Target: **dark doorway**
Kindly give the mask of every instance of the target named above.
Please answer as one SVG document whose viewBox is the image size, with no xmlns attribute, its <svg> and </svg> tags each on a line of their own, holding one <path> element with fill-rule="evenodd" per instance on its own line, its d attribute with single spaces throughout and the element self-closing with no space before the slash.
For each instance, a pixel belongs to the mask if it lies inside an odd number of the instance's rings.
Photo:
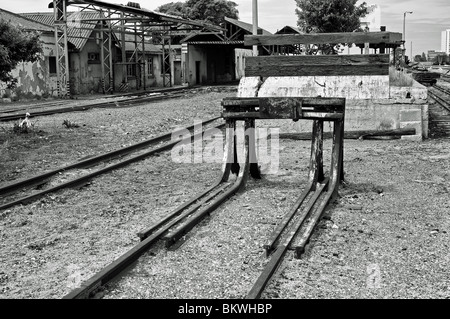
<svg viewBox="0 0 450 319">
<path fill-rule="evenodd" d="M 195 64 L 195 68 L 196 80 L 196 84 L 200 84 L 201 83 L 200 78 L 200 61 L 196 61 Z"/>
</svg>

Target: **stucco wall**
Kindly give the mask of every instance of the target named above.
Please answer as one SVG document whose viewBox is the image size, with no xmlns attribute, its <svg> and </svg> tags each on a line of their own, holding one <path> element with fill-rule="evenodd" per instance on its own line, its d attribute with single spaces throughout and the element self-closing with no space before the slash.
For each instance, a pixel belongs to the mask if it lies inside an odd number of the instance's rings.
<svg viewBox="0 0 450 319">
<path fill-rule="evenodd" d="M 56 75 L 51 75 L 49 72 L 49 66 L 48 57 L 55 55 L 54 37 L 49 34 L 47 35 L 41 35 L 40 39 L 42 43 L 43 53 L 40 59 L 35 62 L 20 62 L 11 72 L 12 76 L 18 80 L 16 88 L 10 91 L 6 89 L 6 83 L 0 82 L 0 97 L 7 93 L 8 93 L 13 97 L 23 94 L 36 95 L 42 95 L 44 94 L 53 95 L 57 94 L 56 90 L 57 86 L 56 79 Z"/>
<path fill-rule="evenodd" d="M 403 139 L 418 140 L 428 137 L 428 117 L 427 88 L 416 82 L 410 87 L 389 87 L 389 78 L 385 76 L 345 76 L 340 77 L 285 77 L 269 78 L 263 81 L 256 77 L 241 78 L 237 96 L 244 97 L 274 97 L 279 96 L 292 97 L 296 96 L 313 97 L 320 95 L 324 97 L 346 97 L 345 131 L 366 130 L 382 130 L 412 127 L 416 128 L 416 135 L 402 137 Z M 281 132 L 311 132 L 313 122 L 305 120 L 294 121 L 290 120 L 262 120 L 257 122 L 258 127 L 279 127 Z M 332 125 L 325 125 L 325 130 L 331 130 Z M 361 87 L 355 84 L 363 81 Z"/>
<path fill-rule="evenodd" d="M 206 64 L 207 62 L 207 56 L 205 52 L 201 50 L 198 50 L 194 45 L 188 45 L 188 55 L 189 53 L 188 61 L 189 67 L 188 65 L 189 72 L 187 82 L 188 80 L 189 85 L 194 85 L 198 83 L 196 82 L 202 83 L 206 82 L 207 76 Z M 196 61 L 200 61 L 200 78 L 197 80 L 196 73 Z"/>
</svg>

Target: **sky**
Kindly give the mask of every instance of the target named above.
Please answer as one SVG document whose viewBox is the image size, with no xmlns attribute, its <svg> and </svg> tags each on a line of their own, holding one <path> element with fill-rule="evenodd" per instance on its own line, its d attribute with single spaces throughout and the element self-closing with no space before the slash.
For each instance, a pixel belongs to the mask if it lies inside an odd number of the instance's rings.
<svg viewBox="0 0 450 319">
<path fill-rule="evenodd" d="M 406 44 L 407 54 L 411 54 L 411 47 L 413 56 L 429 50 L 440 50 L 441 36 L 441 30 L 450 29 L 450 0 L 364 0 L 368 5 L 377 4 L 381 9 L 381 25 L 386 26 L 386 31 L 403 32 L 403 19 L 405 10 L 414 12 L 406 15 L 405 24 Z M 273 33 L 287 25 L 296 26 L 297 17 L 295 13 L 296 5 L 295 0 L 257 0 L 258 12 L 258 26 Z M 48 5 L 52 0 L 0 0 L 0 8 L 17 13 L 30 12 L 49 12 Z M 252 0 L 232 0 L 238 4 L 239 18 L 242 22 L 252 23 Z M 140 3 L 142 8 L 154 10 L 160 5 L 172 2 L 176 2 L 179 0 L 132 0 Z M 129 0 L 100 0 L 106 2 L 118 4 L 126 4 Z M 358 0 L 358 4 L 363 2 Z"/>
</svg>

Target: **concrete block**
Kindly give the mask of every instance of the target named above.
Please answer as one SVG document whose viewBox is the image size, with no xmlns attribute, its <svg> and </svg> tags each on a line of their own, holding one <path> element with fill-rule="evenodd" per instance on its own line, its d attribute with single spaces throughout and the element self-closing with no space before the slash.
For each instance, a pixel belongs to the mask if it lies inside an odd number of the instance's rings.
<svg viewBox="0 0 450 319">
<path fill-rule="evenodd" d="M 422 136 L 418 135 L 403 135 L 402 137 L 401 135 L 401 140 L 408 141 L 414 141 L 418 142 L 422 141 Z"/>
<path fill-rule="evenodd" d="M 258 91 L 262 83 L 260 77 L 242 77 L 239 83 L 237 95 L 237 97 L 254 97 L 258 96 Z"/>
<path fill-rule="evenodd" d="M 421 121 L 422 117 L 422 111 L 419 107 L 419 109 L 406 109 L 400 110 L 400 122 L 408 122 Z"/>
<path fill-rule="evenodd" d="M 315 97 L 319 96 L 326 97 L 344 97 L 348 99 L 380 99 L 389 98 L 389 76 L 306 76 L 298 77 L 294 76 L 278 77 L 268 77 L 260 88 L 258 96 L 265 97 L 279 96 L 290 97 L 298 96 L 311 97 Z"/>
<path fill-rule="evenodd" d="M 423 104 L 425 105 L 421 105 L 422 109 L 422 134 L 423 138 L 428 138 L 429 132 L 429 111 L 428 104 Z"/>
</svg>

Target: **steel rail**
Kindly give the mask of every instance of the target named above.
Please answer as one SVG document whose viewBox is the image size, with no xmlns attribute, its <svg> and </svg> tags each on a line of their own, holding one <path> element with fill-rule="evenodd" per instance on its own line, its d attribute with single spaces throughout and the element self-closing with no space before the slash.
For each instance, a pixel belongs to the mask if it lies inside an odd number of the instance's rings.
<svg viewBox="0 0 450 319">
<path fill-rule="evenodd" d="M 305 229 L 302 233 L 299 242 L 295 248 L 296 258 L 300 258 L 301 254 L 305 251 L 305 247 L 308 242 L 310 237 L 322 214 L 331 199 L 337 196 L 337 191 L 339 183 L 341 179 L 341 161 L 342 151 L 336 150 L 342 146 L 340 144 L 343 138 L 344 129 L 343 131 L 343 125 L 335 130 L 336 134 L 334 135 L 333 146 L 334 150 L 332 155 L 330 173 L 330 185 L 327 192 L 318 207 L 312 215 Z"/>
<path fill-rule="evenodd" d="M 269 238 L 263 246 L 266 252 L 267 258 L 273 250 L 276 243 L 279 239 L 282 233 L 286 228 L 289 223 L 292 219 L 299 208 L 310 193 L 312 189 L 313 183 L 309 182 L 300 196 L 291 208 L 288 214 L 286 214 L 282 220 L 272 232 Z"/>
<path fill-rule="evenodd" d="M 447 94 L 445 95 L 450 95 L 450 90 L 437 84 L 434 85 L 430 88 L 437 89 L 443 93 Z"/>
<path fill-rule="evenodd" d="M 224 157 L 225 161 L 222 170 L 222 175 L 218 181 L 200 195 L 196 196 L 187 203 L 182 205 L 167 216 L 163 218 L 148 230 L 140 233 L 144 238 L 142 241 L 127 252 L 87 280 L 82 283 L 80 287 L 73 290 L 68 294 L 63 297 L 63 299 L 74 299 L 87 298 L 101 286 L 104 285 L 134 262 L 165 234 L 172 227 L 189 214 L 196 211 L 202 204 L 210 198 L 212 198 L 228 186 L 227 180 L 232 169 L 231 161 L 235 155 L 235 151 L 230 144 L 230 139 L 235 138 L 227 135 L 227 140 Z M 213 190 L 215 192 L 202 202 L 197 204 L 181 215 L 175 217 L 179 210 L 183 210 L 198 199 L 202 197 Z M 235 128 L 235 123 L 227 121 L 227 128 Z M 240 175 L 245 175 L 241 170 Z M 245 160 L 248 161 L 248 155 Z"/>
<path fill-rule="evenodd" d="M 135 156 L 123 161 L 108 166 L 94 172 L 88 174 L 67 182 L 63 183 L 53 187 L 25 197 L 0 205 L 0 210 L 8 208 L 23 203 L 21 204 L 27 203 L 48 193 L 56 191 L 64 188 L 77 186 L 85 183 L 94 177 L 105 173 L 115 169 L 120 168 L 135 162 L 143 159 L 152 155 L 166 150 L 170 148 L 178 143 L 187 139 L 193 139 L 197 136 L 205 133 L 210 130 L 224 127 L 226 125 L 224 123 L 213 128 L 208 129 L 199 133 L 193 135 L 193 136 L 176 140 L 169 143 L 161 146 L 139 155 Z"/>
<path fill-rule="evenodd" d="M 29 118 L 40 116 L 53 115 L 53 114 L 73 112 L 79 111 L 83 111 L 94 108 L 106 108 L 111 106 L 120 107 L 125 107 L 133 105 L 137 105 L 142 103 L 180 97 L 184 93 L 180 92 L 176 92 L 169 95 L 163 95 L 165 94 L 147 96 L 143 97 L 133 97 L 121 100 L 117 100 L 101 102 L 89 104 L 72 106 L 56 109 L 46 110 L 38 112 L 31 113 Z M 25 116 L 22 114 L 13 114 L 11 115 L 6 115 L 0 116 L 0 121 L 6 121 L 17 120 L 22 118 Z"/>
<path fill-rule="evenodd" d="M 33 106 L 19 105 L 21 107 L 23 106 L 23 108 L 9 109 L 5 109 L 0 111 L 0 113 L 11 113 L 16 112 L 25 111 L 53 106 L 58 106 L 62 105 L 67 104 L 68 100 L 57 100 L 51 101 L 33 104 Z M 184 91 L 187 89 L 185 88 L 174 87 L 176 88 L 162 88 L 153 90 L 149 90 L 144 92 L 134 92 L 124 93 L 116 95 L 111 95 L 104 97 L 107 99 L 116 99 L 121 97 L 132 96 L 140 96 L 150 94 L 163 93 L 177 91 Z M 94 102 L 95 103 L 89 103 L 85 105 L 94 104 L 98 104 Z M 89 101 L 96 101 L 94 100 L 86 100 Z M 76 101 L 75 99 L 71 101 Z"/>
<path fill-rule="evenodd" d="M 138 232 L 137 235 L 143 240 L 149 236 L 155 231 L 170 220 L 170 219 L 174 218 L 181 212 L 191 205 L 200 200 L 202 201 L 190 208 L 182 214 L 177 217 L 176 222 L 195 212 L 199 208 L 207 201 L 210 200 L 223 190 L 229 184 L 224 184 L 220 185 L 221 181 L 219 181 L 202 193 L 192 198 L 183 204 L 178 207 L 164 218 L 159 221 L 144 231 Z M 206 199 L 201 200 L 207 193 L 211 193 Z M 176 224 L 172 223 L 170 227 Z"/>
<path fill-rule="evenodd" d="M 59 173 L 70 169 L 83 167 L 101 162 L 121 155 L 125 155 L 132 152 L 171 137 L 175 133 L 179 131 L 193 129 L 196 125 L 192 125 L 188 127 L 178 129 L 173 132 L 165 133 L 156 137 L 119 149 L 96 156 L 70 164 L 35 176 L 10 183 L 7 185 L 0 187 L 0 196 L 8 194 L 20 188 L 37 184 L 43 182 L 48 178 Z M 220 119 L 220 117 L 216 117 L 202 122 L 202 124 L 208 124 L 216 120 Z"/>
<path fill-rule="evenodd" d="M 258 299 L 261 295 L 272 276 L 281 262 L 291 243 L 304 221 L 308 214 L 326 186 L 328 185 L 328 179 L 326 179 L 317 188 L 313 196 L 308 203 L 308 207 L 304 210 L 302 212 L 295 224 L 290 228 L 289 232 L 285 238 L 282 244 L 277 247 L 271 258 L 264 268 L 263 272 L 260 275 L 248 294 L 244 299 Z"/>
<path fill-rule="evenodd" d="M 6 109 L 1 110 L 0 113 L 10 113 L 26 111 L 37 109 L 41 108 L 58 106 L 62 105 L 67 104 L 67 101 L 51 101 L 53 102 L 49 102 L 33 104 L 33 106 L 29 107 L 22 107 L 25 105 L 20 105 L 22 108 L 18 108 Z"/>
<path fill-rule="evenodd" d="M 428 93 L 434 100 L 440 104 L 438 105 L 440 105 L 448 111 L 450 112 L 450 102 L 448 102 L 440 96 L 436 94 L 436 93 L 429 90 Z"/>
<path fill-rule="evenodd" d="M 313 121 L 313 129 L 311 135 L 311 151 L 309 169 L 308 178 L 308 182 L 304 190 L 291 209 L 273 231 L 266 242 L 263 246 L 266 252 L 266 256 L 269 256 L 280 236 L 294 216 L 297 211 L 311 191 L 315 189 L 317 181 L 320 181 L 324 178 L 323 173 L 323 158 L 322 154 L 323 150 L 323 122 L 319 121 Z"/>
<path fill-rule="evenodd" d="M 97 273 L 81 284 L 80 287 L 73 290 L 62 298 L 64 299 L 87 299 L 99 287 L 107 283 L 134 262 L 154 244 L 160 239 L 160 238 L 172 225 L 170 224 L 160 229 L 139 243 L 130 250 L 124 254 Z"/>
<path fill-rule="evenodd" d="M 300 237 L 300 243 L 295 248 L 297 259 L 304 251 L 305 246 L 308 241 L 324 210 L 332 198 L 337 196 L 337 191 L 339 183 L 343 178 L 343 147 L 344 125 L 344 117 L 334 124 L 333 137 L 333 145 L 330 169 L 330 176 L 320 183 L 314 194 L 308 202 L 307 206 L 300 214 L 289 232 L 285 237 L 283 243 L 277 247 L 270 260 L 267 264 L 248 294 L 245 299 L 256 299 L 260 297 L 267 284 L 276 270 L 294 239 L 308 216 L 310 217 L 308 222 Z M 312 210 L 317 201 L 322 194 L 326 186 L 328 189 L 317 208 L 312 213 Z M 314 158 L 312 158 L 310 163 L 314 163 Z"/>
<path fill-rule="evenodd" d="M 232 186 L 225 190 L 224 190 L 222 194 L 215 198 L 210 202 L 204 203 L 205 206 L 193 214 L 186 220 L 174 229 L 169 231 L 164 237 L 166 247 L 169 247 L 182 237 L 200 222 L 206 215 L 210 213 L 218 207 L 230 197 L 245 187 L 245 185 L 250 169 L 250 138 L 247 134 L 245 137 L 245 143 L 242 156 L 244 163 L 239 163 L 240 166 L 238 175 Z M 236 146 L 236 140 L 234 134 L 232 136 L 228 136 L 227 143 L 228 145 L 228 149 L 232 143 L 234 148 L 233 155 L 237 155 Z M 245 131 L 249 128 L 254 128 L 254 120 L 247 120 L 245 123 Z M 228 162 L 231 162 L 231 155 L 233 154 L 227 153 L 230 155 Z"/>
</svg>

